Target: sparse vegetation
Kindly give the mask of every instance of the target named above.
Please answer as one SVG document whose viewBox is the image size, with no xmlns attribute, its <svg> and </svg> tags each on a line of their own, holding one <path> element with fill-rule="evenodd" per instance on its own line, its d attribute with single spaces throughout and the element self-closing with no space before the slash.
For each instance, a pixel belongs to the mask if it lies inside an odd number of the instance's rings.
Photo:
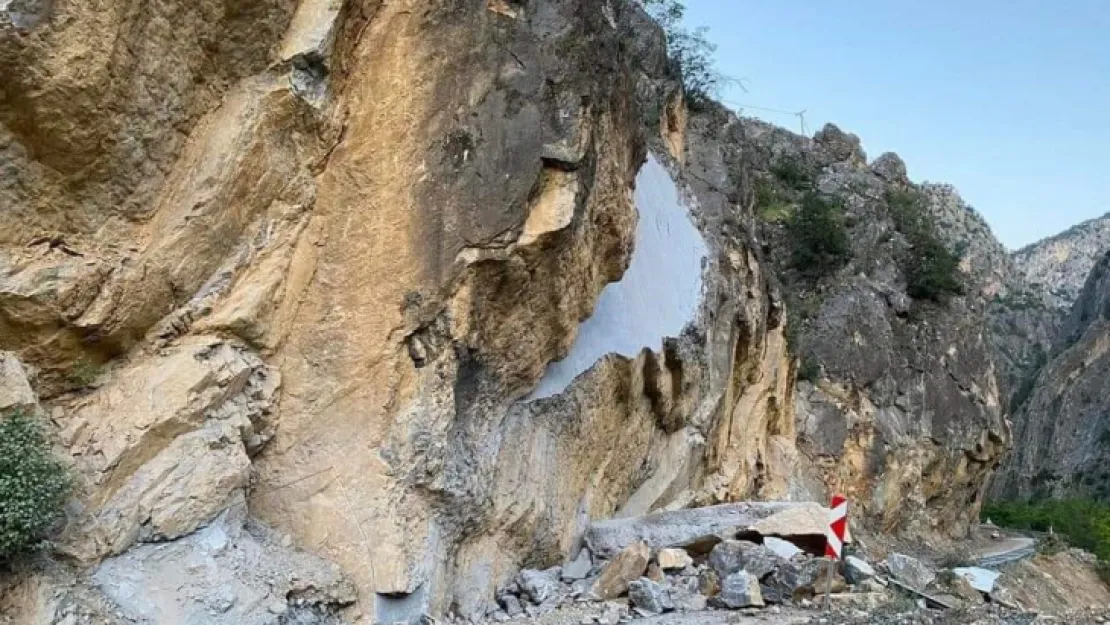
<svg viewBox="0 0 1110 625">
<path fill-rule="evenodd" d="M 777 179 L 790 188 L 797 190 L 804 190 L 812 187 L 813 183 L 812 175 L 805 169 L 801 163 L 793 159 L 782 159 L 772 165 L 770 171 Z"/>
<path fill-rule="evenodd" d="M 989 519 L 1001 527 L 1047 532 L 1051 530 L 1070 545 L 1084 549 L 1096 555 L 1102 563 L 1110 562 L 1110 505 L 1090 499 L 1076 499 L 993 502 L 984 505 L 981 514 L 982 519 Z"/>
<path fill-rule="evenodd" d="M 799 364 L 796 376 L 798 380 L 804 380 L 809 382 L 815 384 L 820 380 L 821 368 L 819 363 L 811 358 L 802 357 Z"/>
<path fill-rule="evenodd" d="M 67 472 L 62 464 L 53 456 L 41 426 L 34 418 L 20 411 L 0 417 L 0 561 L 10 560 L 33 549 L 40 544 L 46 533 L 60 516 L 70 485 Z"/>
<path fill-rule="evenodd" d="M 755 199 L 756 213 L 762 221 L 770 223 L 783 223 L 789 220 L 793 212 L 791 203 L 779 193 L 774 184 L 765 178 L 757 178 L 755 184 Z"/>
<path fill-rule="evenodd" d="M 965 288 L 961 279 L 959 267 L 960 258 L 946 247 L 936 234 L 936 225 L 925 208 L 922 196 L 914 190 L 889 191 L 886 198 L 896 227 L 906 239 L 910 248 L 901 260 L 902 271 L 907 282 L 907 293 L 914 299 L 926 299 L 945 304 L 951 296 L 965 294 Z"/>
<path fill-rule="evenodd" d="M 66 375 L 68 381 L 74 385 L 82 388 L 90 386 L 99 376 L 102 373 L 103 367 L 86 359 L 81 359 L 75 363 Z"/>
<path fill-rule="evenodd" d="M 815 278 L 830 275 L 849 261 L 851 253 L 842 205 L 836 200 L 823 197 L 816 193 L 809 193 L 804 197 L 801 205 L 797 212 L 789 222 L 788 226 L 794 245 L 791 260 L 791 266 L 808 277 Z"/>
<path fill-rule="evenodd" d="M 688 106 L 696 110 L 702 107 L 717 94 L 722 86 L 734 81 L 717 71 L 713 56 L 717 47 L 707 39 L 708 28 L 703 27 L 689 30 L 682 23 L 685 12 L 685 6 L 681 0 L 641 0 L 642 5 L 662 26 L 666 34 L 669 57 L 678 67 L 682 80 Z"/>
</svg>

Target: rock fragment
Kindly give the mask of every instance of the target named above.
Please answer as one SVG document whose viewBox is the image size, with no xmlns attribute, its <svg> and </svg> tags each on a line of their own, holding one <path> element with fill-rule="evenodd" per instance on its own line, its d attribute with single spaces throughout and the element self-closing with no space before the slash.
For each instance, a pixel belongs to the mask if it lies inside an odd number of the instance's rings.
<svg viewBox="0 0 1110 625">
<path fill-rule="evenodd" d="M 559 591 L 559 581 L 560 567 L 554 567 L 543 571 L 528 569 L 521 571 L 519 578 L 519 585 L 523 593 L 536 605 L 540 605 L 555 597 Z"/>
<path fill-rule="evenodd" d="M 603 600 L 615 599 L 627 592 L 630 582 L 641 577 L 647 568 L 650 557 L 650 549 L 646 541 L 641 541 L 631 544 L 626 548 L 603 568 L 594 587 L 594 593 Z"/>
<path fill-rule="evenodd" d="M 789 541 L 770 536 L 764 538 L 763 544 L 781 558 L 790 559 L 795 556 L 804 553 L 801 549 Z"/>
<path fill-rule="evenodd" d="M 668 611 L 674 610 L 675 606 L 669 595 L 668 591 L 661 585 L 645 577 L 631 582 L 629 586 L 629 599 L 632 605 L 651 614 L 658 614 Z"/>
<path fill-rule="evenodd" d="M 679 570 L 685 568 L 693 563 L 693 560 L 687 552 L 683 549 L 665 548 L 660 550 L 657 556 L 657 561 L 660 568 L 665 571 Z"/>
<path fill-rule="evenodd" d="M 586 578 L 589 574 L 592 567 L 591 555 L 589 549 L 583 548 L 575 559 L 567 563 L 562 569 L 561 578 L 565 581 L 576 581 Z"/>
<path fill-rule="evenodd" d="M 917 591 L 923 591 L 935 578 L 935 572 L 920 560 L 904 554 L 892 553 L 887 557 L 886 562 L 892 576 Z"/>
<path fill-rule="evenodd" d="M 844 561 L 844 567 L 846 580 L 851 584 L 855 585 L 860 583 L 864 580 L 875 576 L 875 570 L 865 561 L 861 558 L 854 556 L 847 556 Z"/>
<path fill-rule="evenodd" d="M 740 531 L 748 528 L 762 520 L 786 509 L 815 504 L 805 504 L 782 502 L 741 502 L 705 507 L 670 511 L 632 518 L 613 519 L 592 524 L 585 534 L 586 541 L 593 554 L 605 558 L 613 557 L 631 544 L 643 540 L 653 549 L 672 548 L 695 544 L 708 538 L 718 537 L 711 543 L 719 542 L 722 537 L 734 537 Z"/>
<path fill-rule="evenodd" d="M 27 372 L 15 353 L 6 351 L 0 351 L 0 412 L 15 409 L 30 410 L 37 406 L 37 398 L 28 380 Z"/>
<path fill-rule="evenodd" d="M 754 576 L 745 571 L 739 571 L 730 575 L 723 580 L 720 591 L 712 601 L 714 605 L 725 608 L 736 609 L 751 607 L 761 607 L 765 605 L 758 581 Z"/>
</svg>

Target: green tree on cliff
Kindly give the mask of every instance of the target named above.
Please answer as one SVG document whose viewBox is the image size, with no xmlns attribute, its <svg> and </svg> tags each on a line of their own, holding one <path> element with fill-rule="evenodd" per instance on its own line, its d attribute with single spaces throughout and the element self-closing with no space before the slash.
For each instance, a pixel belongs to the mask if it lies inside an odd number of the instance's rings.
<svg viewBox="0 0 1110 625">
<path fill-rule="evenodd" d="M 688 103 L 695 108 L 704 104 L 718 93 L 719 89 L 731 80 L 717 71 L 713 56 L 717 47 L 707 39 L 708 28 L 702 27 L 690 31 L 682 23 L 685 12 L 685 5 L 679 0 L 641 0 L 642 5 L 660 24 L 666 33 L 669 57 L 678 65 Z"/>
</svg>

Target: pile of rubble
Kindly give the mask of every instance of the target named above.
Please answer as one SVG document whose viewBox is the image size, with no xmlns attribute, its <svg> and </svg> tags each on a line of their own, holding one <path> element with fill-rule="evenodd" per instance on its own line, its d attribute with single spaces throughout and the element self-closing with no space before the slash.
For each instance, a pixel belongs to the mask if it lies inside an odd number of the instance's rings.
<svg viewBox="0 0 1110 625">
<path fill-rule="evenodd" d="M 500 589 L 486 616 L 491 622 L 528 621 L 558 611 L 595 606 L 580 622 L 610 625 L 670 613 L 684 613 L 711 610 L 769 610 L 776 614 L 811 608 L 820 603 L 827 588 L 833 607 L 839 611 L 871 611 L 889 603 L 942 609 L 979 606 L 992 590 L 995 573 L 981 569 L 957 569 L 940 575 L 926 563 L 906 555 L 894 553 L 874 565 L 858 552 L 832 564 L 822 556 L 826 510 L 817 504 L 765 503 L 740 503 L 601 522 L 590 527 L 583 540 L 562 565 L 543 570 L 525 570 Z"/>
</svg>

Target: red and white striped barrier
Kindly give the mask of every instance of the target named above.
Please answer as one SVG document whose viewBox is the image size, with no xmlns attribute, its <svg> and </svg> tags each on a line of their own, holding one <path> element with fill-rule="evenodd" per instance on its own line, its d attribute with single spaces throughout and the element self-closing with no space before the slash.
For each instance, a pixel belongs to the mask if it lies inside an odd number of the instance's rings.
<svg viewBox="0 0 1110 625">
<path fill-rule="evenodd" d="M 848 503 L 846 498 L 839 494 L 833 494 L 828 519 L 829 523 L 826 532 L 826 545 L 825 556 L 830 558 L 837 559 L 841 557 L 846 535 Z"/>
</svg>

